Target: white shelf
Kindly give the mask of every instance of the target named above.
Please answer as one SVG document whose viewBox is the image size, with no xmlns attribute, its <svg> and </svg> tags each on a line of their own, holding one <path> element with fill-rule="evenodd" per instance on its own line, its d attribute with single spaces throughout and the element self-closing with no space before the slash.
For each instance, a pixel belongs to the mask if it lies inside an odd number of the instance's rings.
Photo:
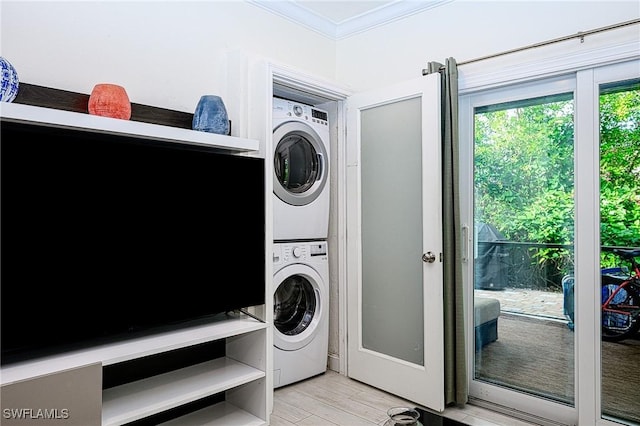
<svg viewBox="0 0 640 426">
<path fill-rule="evenodd" d="M 30 388 L 38 390 L 43 381 L 53 377 L 56 391 L 51 400 L 77 400 L 79 389 L 68 389 L 64 382 L 81 367 L 89 367 L 90 380 L 90 390 L 96 393 L 95 406 L 88 407 L 88 416 L 102 417 L 102 425 L 118 425 L 142 419 L 211 396 L 224 393 L 225 401 L 185 415 L 166 424 L 173 425 L 264 426 L 268 423 L 272 390 L 268 365 L 270 346 L 270 326 L 247 315 L 234 313 L 218 315 L 213 321 L 180 329 L 75 350 L 7 365 L 0 368 L 0 384 L 8 389 L 20 391 L 23 382 L 29 383 Z M 258 140 L 241 138 L 172 127 L 12 103 L 0 103 L 0 116 L 3 121 L 79 130 L 177 143 L 211 147 L 229 154 L 249 154 L 263 157 Z M 145 364 L 145 357 L 214 341 L 224 341 L 226 356 L 102 390 L 98 376 L 102 367 L 133 360 Z M 86 394 L 87 389 L 83 385 L 81 393 Z M 20 396 L 28 401 L 32 397 Z"/>
<path fill-rule="evenodd" d="M 6 120 L 82 130 L 125 136 L 133 136 L 141 138 L 211 147 L 236 152 L 253 152 L 259 150 L 259 140 L 249 139 L 160 125 L 106 117 L 13 103 L 1 102 L 0 107 L 0 116 Z"/>
<path fill-rule="evenodd" d="M 2 385 L 79 367 L 95 363 L 101 363 L 105 366 L 202 343 L 218 340 L 266 328 L 267 324 L 244 315 L 237 318 L 229 318 L 222 315 L 223 320 L 209 324 L 142 337 L 65 353 L 9 365 L 2 368 L 0 377 Z"/>
<path fill-rule="evenodd" d="M 265 372 L 227 358 L 221 358 L 118 386 L 104 390 L 103 398 L 102 422 L 103 426 L 124 424 L 224 391 L 261 378 L 265 376 Z"/>
<path fill-rule="evenodd" d="M 167 422 L 161 424 L 161 426 L 261 426 L 266 425 L 265 421 L 256 417 L 245 411 L 227 402 L 222 402 Z"/>
</svg>

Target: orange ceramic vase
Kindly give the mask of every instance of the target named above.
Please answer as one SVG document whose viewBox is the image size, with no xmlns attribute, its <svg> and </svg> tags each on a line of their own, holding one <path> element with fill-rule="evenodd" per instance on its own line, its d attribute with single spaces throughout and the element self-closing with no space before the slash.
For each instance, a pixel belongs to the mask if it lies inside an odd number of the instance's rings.
<svg viewBox="0 0 640 426">
<path fill-rule="evenodd" d="M 88 110 L 90 114 L 95 115 L 128 120 L 131 118 L 131 104 L 125 89 L 121 86 L 113 84 L 102 83 L 95 85 L 90 96 L 88 104 Z"/>
</svg>

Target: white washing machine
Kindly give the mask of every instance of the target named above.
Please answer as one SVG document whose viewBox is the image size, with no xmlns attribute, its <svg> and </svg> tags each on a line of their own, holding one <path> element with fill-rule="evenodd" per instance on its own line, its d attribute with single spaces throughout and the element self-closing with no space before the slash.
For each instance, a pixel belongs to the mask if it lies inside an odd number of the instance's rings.
<svg viewBox="0 0 640 426">
<path fill-rule="evenodd" d="M 329 213 L 329 163 L 330 137 L 328 113 L 315 107 L 279 98 L 273 98 L 273 116 L 274 177 L 273 192 L 274 241 L 327 239 L 328 235 Z"/>
<path fill-rule="evenodd" d="M 274 277 L 273 281 L 274 291 L 274 328 L 273 332 L 274 350 L 274 389 L 292 383 L 326 372 L 328 359 L 329 318 L 328 320 L 329 275 L 327 245 L 326 240 L 305 242 L 274 243 L 273 247 Z"/>
</svg>

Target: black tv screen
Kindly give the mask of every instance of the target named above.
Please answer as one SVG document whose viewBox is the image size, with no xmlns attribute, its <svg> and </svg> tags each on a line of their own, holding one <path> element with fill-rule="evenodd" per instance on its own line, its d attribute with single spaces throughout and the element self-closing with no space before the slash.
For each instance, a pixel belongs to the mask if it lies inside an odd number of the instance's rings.
<svg viewBox="0 0 640 426">
<path fill-rule="evenodd" d="M 127 338 L 203 322 L 220 313 L 265 303 L 265 217 L 264 160 L 260 158 L 227 154 L 211 148 L 100 133 L 2 121 L 0 128 L 1 160 L 1 347 L 3 364 L 104 342 Z"/>
</svg>

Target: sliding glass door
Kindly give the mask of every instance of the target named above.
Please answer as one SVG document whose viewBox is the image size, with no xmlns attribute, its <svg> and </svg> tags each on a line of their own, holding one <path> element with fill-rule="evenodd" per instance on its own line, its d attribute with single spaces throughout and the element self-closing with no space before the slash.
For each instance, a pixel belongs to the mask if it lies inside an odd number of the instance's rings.
<svg viewBox="0 0 640 426">
<path fill-rule="evenodd" d="M 575 229 L 574 180 L 575 79 L 559 78 L 544 82 L 491 91 L 468 98 L 465 106 L 467 121 L 473 130 L 469 148 L 469 178 L 472 211 L 467 221 L 473 243 L 469 255 L 470 282 L 468 296 L 472 308 L 469 346 L 473 349 L 470 390 L 472 396 L 487 395 L 500 404 L 508 406 L 514 402 L 537 398 L 543 402 L 539 405 L 540 417 L 554 417 L 559 421 L 570 421 L 574 415 L 575 395 L 575 335 L 564 308 L 563 285 L 573 277 Z"/>
<path fill-rule="evenodd" d="M 474 314 L 475 363 L 474 378 L 573 405 L 574 400 L 573 348 L 574 338 L 571 327 L 565 320 L 562 301 L 562 285 L 573 273 L 574 210 L 573 195 L 573 93 L 569 91 L 502 103 L 475 107 L 474 192 Z M 491 306 L 499 307 L 500 316 L 494 319 L 488 311 Z M 499 325 L 500 333 L 486 329 L 488 320 L 495 328 Z"/>
<path fill-rule="evenodd" d="M 640 334 L 638 330 L 640 306 L 640 294 L 633 288 L 629 288 L 628 278 L 633 272 L 630 254 L 640 262 L 640 219 L 640 77 L 624 79 L 627 75 L 601 71 L 594 74 L 598 99 L 599 143 L 599 175 L 600 247 L 601 303 L 601 373 L 601 417 L 640 425 Z"/>
<path fill-rule="evenodd" d="M 638 62 L 585 70 L 565 76 L 494 89 L 463 96 L 460 102 L 462 181 L 466 191 L 462 224 L 467 231 L 466 275 L 468 308 L 468 344 L 470 401 L 540 423 L 552 421 L 562 424 L 606 424 L 610 421 L 640 423 L 640 336 L 634 335 L 620 343 L 600 338 L 605 314 L 601 315 L 602 294 L 601 273 L 603 268 L 623 275 L 625 262 L 612 258 L 614 248 L 640 248 L 640 107 Z M 638 309 L 639 300 L 630 300 L 631 309 Z"/>
</svg>

